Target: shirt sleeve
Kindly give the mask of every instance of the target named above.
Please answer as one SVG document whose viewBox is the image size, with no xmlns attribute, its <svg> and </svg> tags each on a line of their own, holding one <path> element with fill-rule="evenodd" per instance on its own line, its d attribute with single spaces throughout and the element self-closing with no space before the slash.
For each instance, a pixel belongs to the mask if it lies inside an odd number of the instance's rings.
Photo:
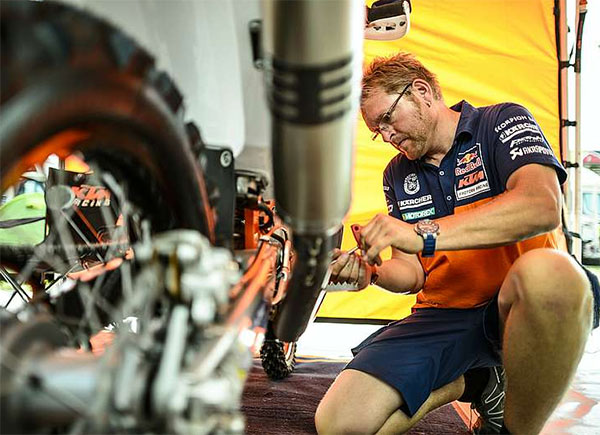
<svg viewBox="0 0 600 435">
<path fill-rule="evenodd" d="M 393 178 L 391 177 L 389 165 L 384 172 L 383 181 L 383 191 L 385 196 L 388 213 L 389 215 L 398 219 L 401 219 L 401 215 L 399 210 L 395 193 L 394 188 Z"/>
<path fill-rule="evenodd" d="M 555 156 L 553 151 L 537 122 L 529 111 L 522 106 L 515 104 L 508 104 L 501 108 L 494 127 L 492 143 L 494 147 L 495 165 L 504 188 L 508 179 L 515 170 L 525 165 L 535 163 L 553 167 L 559 180 L 559 184 L 564 184 L 568 175 Z"/>
</svg>

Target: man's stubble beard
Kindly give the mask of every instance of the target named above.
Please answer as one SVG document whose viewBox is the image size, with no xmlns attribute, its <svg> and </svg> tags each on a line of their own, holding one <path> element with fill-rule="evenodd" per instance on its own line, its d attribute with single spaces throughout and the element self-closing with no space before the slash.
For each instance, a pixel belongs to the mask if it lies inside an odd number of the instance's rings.
<svg viewBox="0 0 600 435">
<path fill-rule="evenodd" d="M 415 104 L 415 127 L 409 137 L 409 138 L 413 144 L 412 148 L 414 152 L 409 153 L 415 157 L 410 160 L 415 160 L 424 156 L 428 150 L 427 148 L 427 144 L 433 130 L 433 123 L 431 115 L 423 111 L 421 106 Z"/>
</svg>

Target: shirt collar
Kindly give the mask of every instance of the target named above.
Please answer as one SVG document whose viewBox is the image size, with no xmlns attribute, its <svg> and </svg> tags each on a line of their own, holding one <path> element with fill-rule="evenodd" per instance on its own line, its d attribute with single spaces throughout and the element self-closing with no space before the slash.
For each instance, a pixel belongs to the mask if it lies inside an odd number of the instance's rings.
<svg viewBox="0 0 600 435">
<path fill-rule="evenodd" d="M 465 100 L 463 100 L 458 103 L 450 107 L 450 109 L 461 113 L 454 140 L 451 150 L 455 149 L 456 142 L 462 133 L 466 133 L 473 137 L 475 133 L 476 126 L 479 116 L 479 110 L 470 104 Z M 417 160 L 421 165 L 429 165 L 437 169 L 436 166 L 425 163 L 425 155 Z M 448 152 L 443 160 L 445 160 L 452 152 Z"/>
<path fill-rule="evenodd" d="M 479 117 L 479 110 L 471 105 L 467 101 L 463 100 L 458 103 L 450 107 L 453 110 L 461 113 L 456 133 L 455 138 L 458 138 L 462 133 L 467 133 L 472 137 L 475 133 L 475 129 L 477 121 Z"/>
</svg>

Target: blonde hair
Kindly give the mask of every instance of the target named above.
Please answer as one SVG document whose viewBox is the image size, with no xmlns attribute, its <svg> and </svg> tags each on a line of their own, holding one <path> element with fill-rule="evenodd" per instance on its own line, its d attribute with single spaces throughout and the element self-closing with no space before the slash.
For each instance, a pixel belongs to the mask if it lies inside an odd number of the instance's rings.
<svg viewBox="0 0 600 435">
<path fill-rule="evenodd" d="M 390 94 L 397 93 L 406 86 L 411 83 L 416 79 L 421 79 L 427 82 L 431 86 L 435 99 L 439 100 L 443 99 L 441 89 L 436 75 L 430 71 L 410 53 L 400 52 L 392 56 L 386 57 L 377 57 L 371 63 L 363 72 L 361 101 L 361 105 L 377 89 L 381 89 Z M 406 92 L 409 93 L 410 89 Z"/>
</svg>

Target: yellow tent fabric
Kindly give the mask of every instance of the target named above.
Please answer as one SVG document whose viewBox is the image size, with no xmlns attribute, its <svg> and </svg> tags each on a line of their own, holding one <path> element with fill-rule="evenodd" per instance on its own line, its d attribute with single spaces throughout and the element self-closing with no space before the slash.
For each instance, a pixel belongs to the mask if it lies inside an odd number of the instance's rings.
<svg viewBox="0 0 600 435">
<path fill-rule="evenodd" d="M 414 0 L 410 33 L 398 41 L 364 41 L 364 61 L 367 65 L 374 57 L 390 55 L 398 51 L 411 52 L 432 71 L 438 75 L 446 104 L 451 105 L 463 99 L 476 106 L 488 105 L 508 101 L 519 103 L 528 108 L 536 118 L 555 151 L 559 155 L 558 71 L 553 10 L 554 0 Z M 359 116 L 355 138 L 356 149 L 352 208 L 346 222 L 365 224 L 377 213 L 387 213 L 382 189 L 382 172 L 389 161 L 394 155 L 396 150 L 382 142 L 372 142 L 370 133 Z M 396 319 L 408 316 L 415 297 L 397 295 L 372 287 L 364 291 L 353 293 L 331 293 L 327 295 L 318 313 L 318 317 L 358 319 Z M 343 248 L 349 249 L 355 245 L 349 227 L 344 232 Z"/>
</svg>

